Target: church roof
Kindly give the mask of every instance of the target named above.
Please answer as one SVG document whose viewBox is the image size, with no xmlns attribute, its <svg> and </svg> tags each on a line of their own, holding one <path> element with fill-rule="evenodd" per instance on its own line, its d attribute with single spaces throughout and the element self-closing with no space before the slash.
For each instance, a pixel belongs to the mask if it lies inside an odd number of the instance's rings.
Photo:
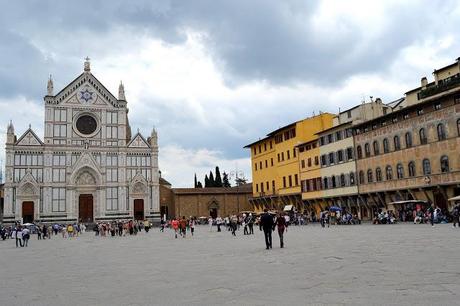
<svg viewBox="0 0 460 306">
<path fill-rule="evenodd" d="M 16 142 L 15 145 L 37 145 L 39 146 L 44 145 L 44 144 L 32 129 L 30 126 Z M 31 135 L 30 136 L 29 138 L 34 140 L 36 141 L 30 141 L 32 140 L 26 141 L 25 140 L 25 139 L 27 135 Z"/>
</svg>

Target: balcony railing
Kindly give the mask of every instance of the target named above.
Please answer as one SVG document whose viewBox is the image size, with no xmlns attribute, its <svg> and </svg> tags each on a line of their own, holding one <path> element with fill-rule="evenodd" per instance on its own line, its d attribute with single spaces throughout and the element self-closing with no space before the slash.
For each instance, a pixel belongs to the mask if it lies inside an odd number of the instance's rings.
<svg viewBox="0 0 460 306">
<path fill-rule="evenodd" d="M 460 73 L 443 80 L 439 80 L 438 85 L 432 85 L 423 90 L 418 93 L 418 100 L 423 99 L 437 94 L 451 89 L 460 85 Z"/>
</svg>

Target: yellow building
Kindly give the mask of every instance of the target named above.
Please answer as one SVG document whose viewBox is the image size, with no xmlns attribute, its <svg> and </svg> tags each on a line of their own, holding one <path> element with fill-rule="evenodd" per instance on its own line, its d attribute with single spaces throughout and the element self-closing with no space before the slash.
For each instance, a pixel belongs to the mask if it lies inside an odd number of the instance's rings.
<svg viewBox="0 0 460 306">
<path fill-rule="evenodd" d="M 323 197 L 321 177 L 320 151 L 318 139 L 304 143 L 298 145 L 300 170 L 302 200 L 307 203 L 319 201 Z M 316 216 L 321 211 L 314 209 L 318 206 L 307 205 L 307 212 L 311 214 L 313 212 Z"/>
<path fill-rule="evenodd" d="M 282 209 L 287 205 L 295 205 L 299 210 L 303 208 L 301 196 L 299 154 L 298 147 L 299 144 L 313 141 L 318 139 L 317 133 L 332 126 L 333 114 L 323 113 L 322 114 L 301 120 L 288 125 L 269 133 L 266 137 L 248 145 L 244 148 L 251 148 L 251 154 L 252 173 L 253 183 L 253 196 L 250 200 L 256 210 L 261 210 L 266 207 L 270 209 Z"/>
</svg>

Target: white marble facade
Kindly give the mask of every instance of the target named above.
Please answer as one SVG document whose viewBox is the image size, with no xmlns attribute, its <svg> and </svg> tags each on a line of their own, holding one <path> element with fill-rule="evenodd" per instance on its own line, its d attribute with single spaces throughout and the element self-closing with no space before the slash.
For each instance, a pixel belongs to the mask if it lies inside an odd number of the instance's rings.
<svg viewBox="0 0 460 306">
<path fill-rule="evenodd" d="M 6 146 L 4 222 L 9 223 L 16 221 L 31 222 L 92 222 L 122 219 L 148 219 L 158 223 L 160 217 L 159 208 L 159 179 L 157 134 L 154 128 L 149 138 L 145 138 L 138 132 L 132 136 L 128 118 L 128 111 L 123 84 L 120 83 L 118 98 L 111 94 L 91 73 L 89 59 L 86 59 L 83 73 L 54 96 L 52 78 L 48 82 L 47 94 L 44 99 L 45 113 L 44 137 L 42 141 L 30 127 L 21 137 L 16 137 L 12 122 L 8 125 Z"/>
</svg>

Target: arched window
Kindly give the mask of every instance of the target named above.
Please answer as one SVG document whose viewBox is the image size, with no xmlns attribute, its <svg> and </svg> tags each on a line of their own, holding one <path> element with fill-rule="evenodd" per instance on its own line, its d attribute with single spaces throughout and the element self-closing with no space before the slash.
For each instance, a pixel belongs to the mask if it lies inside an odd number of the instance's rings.
<svg viewBox="0 0 460 306">
<path fill-rule="evenodd" d="M 410 132 L 407 132 L 405 135 L 406 148 L 408 148 L 412 147 L 412 136 Z"/>
<path fill-rule="evenodd" d="M 388 165 L 386 168 L 386 180 L 392 180 L 393 178 L 392 167 Z"/>
<path fill-rule="evenodd" d="M 449 162 L 448 157 L 444 155 L 445 156 L 442 156 L 440 160 L 441 170 L 442 173 L 445 173 L 450 171 L 449 166 Z"/>
<path fill-rule="evenodd" d="M 370 147 L 369 143 L 366 143 L 365 146 L 365 155 L 366 157 L 370 157 L 371 153 L 370 152 Z"/>
<path fill-rule="evenodd" d="M 376 169 L 376 181 L 378 182 L 382 181 L 382 175 L 381 168 L 379 167 L 377 168 Z"/>
<path fill-rule="evenodd" d="M 431 174 L 431 167 L 429 159 L 424 159 L 423 162 L 423 173 L 424 175 L 428 175 Z"/>
<path fill-rule="evenodd" d="M 353 172 L 350 172 L 350 176 L 349 174 L 350 180 L 350 185 L 354 185 L 355 183 L 355 176 Z"/>
<path fill-rule="evenodd" d="M 329 188 L 328 183 L 328 179 L 326 176 L 323 180 L 323 185 L 324 189 L 328 189 Z"/>
<path fill-rule="evenodd" d="M 368 183 L 372 183 L 373 181 L 373 174 L 371 169 L 370 168 L 367 172 L 367 175 Z"/>
<path fill-rule="evenodd" d="M 397 178 L 399 179 L 403 179 L 404 177 L 404 170 L 403 165 L 399 163 L 397 166 Z"/>
<path fill-rule="evenodd" d="M 359 173 L 359 182 L 360 184 L 364 184 L 364 172 L 361 170 Z"/>
<path fill-rule="evenodd" d="M 357 155 L 358 159 L 361 159 L 362 157 L 362 149 L 360 145 L 358 146 L 357 147 Z"/>
<path fill-rule="evenodd" d="M 446 138 L 446 133 L 444 124 L 440 123 L 439 125 L 438 123 L 437 129 L 438 139 L 439 141 L 447 139 Z"/>
<path fill-rule="evenodd" d="M 342 174 L 340 176 L 340 185 L 341 187 L 345 187 L 346 183 L 345 176 L 346 175 Z"/>
<path fill-rule="evenodd" d="M 457 128 L 458 136 L 460 136 L 460 119 L 458 119 L 457 122 Z"/>
<path fill-rule="evenodd" d="M 336 181 L 336 177 L 334 176 L 332 176 L 332 188 L 336 188 L 337 186 Z"/>
<path fill-rule="evenodd" d="M 420 144 L 427 144 L 427 140 L 426 133 L 424 128 L 421 128 L 419 131 Z"/>
<path fill-rule="evenodd" d="M 398 135 L 397 135 L 395 136 L 394 137 L 394 149 L 395 151 L 400 150 L 400 139 Z"/>
<path fill-rule="evenodd" d="M 379 143 L 376 141 L 373 142 L 374 155 L 379 155 Z"/>
<path fill-rule="evenodd" d="M 386 137 L 383 141 L 383 147 L 384 153 L 389 153 L 389 143 L 387 138 Z"/>
<path fill-rule="evenodd" d="M 414 177 L 416 175 L 415 162 L 411 161 L 410 163 L 409 161 L 408 168 L 408 173 L 409 177 Z"/>
</svg>

